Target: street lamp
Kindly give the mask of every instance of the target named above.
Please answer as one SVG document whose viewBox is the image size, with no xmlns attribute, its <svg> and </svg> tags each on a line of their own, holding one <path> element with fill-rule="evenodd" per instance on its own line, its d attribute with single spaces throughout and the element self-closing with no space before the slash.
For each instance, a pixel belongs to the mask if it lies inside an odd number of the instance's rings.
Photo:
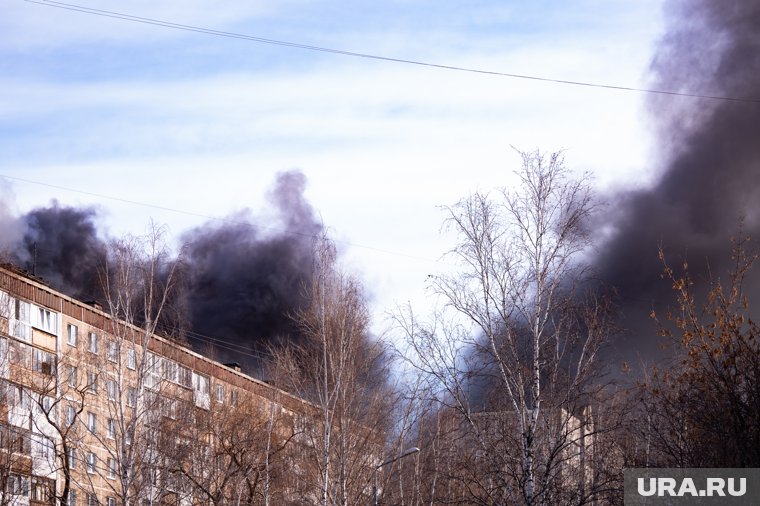
<svg viewBox="0 0 760 506">
<path fill-rule="evenodd" d="M 373 471 L 372 503 L 372 506 L 377 506 L 377 471 L 384 466 L 390 464 L 408 456 L 418 453 L 420 449 L 416 447 L 412 447 L 401 454 L 397 456 L 387 460 L 376 466 Z"/>
</svg>

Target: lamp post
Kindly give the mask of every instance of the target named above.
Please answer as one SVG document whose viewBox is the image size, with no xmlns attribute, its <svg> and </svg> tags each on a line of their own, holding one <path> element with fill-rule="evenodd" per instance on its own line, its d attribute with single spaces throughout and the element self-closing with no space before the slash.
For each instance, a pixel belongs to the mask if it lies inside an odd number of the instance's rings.
<svg viewBox="0 0 760 506">
<path fill-rule="evenodd" d="M 387 460 L 376 466 L 373 471 L 372 504 L 371 502 L 372 506 L 377 506 L 377 471 L 386 465 L 390 464 L 408 456 L 418 453 L 420 449 L 416 447 L 412 447 L 401 454 L 397 456 Z"/>
</svg>

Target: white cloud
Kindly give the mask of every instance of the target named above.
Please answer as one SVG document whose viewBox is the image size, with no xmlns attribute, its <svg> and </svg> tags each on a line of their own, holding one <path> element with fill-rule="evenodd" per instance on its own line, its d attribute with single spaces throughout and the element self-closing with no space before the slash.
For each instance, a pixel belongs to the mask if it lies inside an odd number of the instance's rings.
<svg viewBox="0 0 760 506">
<path fill-rule="evenodd" d="M 0 172 L 215 217 L 248 206 L 258 209 L 277 171 L 300 167 L 310 179 L 307 196 L 339 238 L 372 248 L 348 247 L 348 261 L 363 271 L 376 295 L 377 315 L 394 302 L 410 300 L 424 305 L 423 280 L 447 245 L 438 232 L 442 216 L 435 206 L 452 202 L 471 191 L 505 185 L 518 160 L 510 145 L 523 149 L 566 149 L 570 167 L 595 171 L 600 186 L 640 177 L 648 162 L 647 132 L 641 116 L 642 94 L 579 87 L 336 56 L 314 55 L 310 64 L 286 66 L 288 57 L 312 57 L 292 49 L 275 49 L 282 61 L 275 69 L 252 62 L 244 69 L 225 68 L 154 79 L 148 71 L 135 77 L 61 82 L 54 76 L 5 76 L 0 82 L 0 126 L 28 125 L 31 134 L 0 142 L 4 158 Z M 448 33 L 441 25 L 407 34 L 400 25 L 391 31 L 303 34 L 304 38 L 344 44 L 350 49 L 365 48 L 447 64 L 566 79 L 634 86 L 641 84 L 658 23 L 644 23 L 654 3 L 616 3 L 621 12 L 615 17 L 599 1 L 585 1 L 574 17 L 542 20 L 549 33 Z M 176 235 L 204 218 L 136 206 L 24 183 L 15 184 L 21 208 L 42 204 L 54 196 L 66 203 L 100 203 L 109 210 L 106 220 L 113 231 L 140 231 L 150 216 L 169 224 Z M 109 24 L 65 14 L 74 24 L 61 25 L 64 14 L 52 14 L 50 9 L 21 3 L 9 9 L 13 22 L 50 31 L 38 44 L 92 43 L 112 37 L 125 44 L 147 29 L 138 25 L 113 35 Z M 239 24 L 242 18 L 274 16 L 270 3 L 236 2 L 227 10 L 199 0 L 186 3 L 130 2 L 129 10 L 205 26 Z M 17 44 L 35 52 L 33 35 L 18 27 L 0 37 L 0 44 Z M 520 18 L 518 3 L 486 10 L 505 19 Z M 454 20 L 452 25 L 489 21 L 482 19 Z M 588 19 L 596 7 L 606 21 Z M 97 7 L 120 9 L 114 1 Z"/>
</svg>

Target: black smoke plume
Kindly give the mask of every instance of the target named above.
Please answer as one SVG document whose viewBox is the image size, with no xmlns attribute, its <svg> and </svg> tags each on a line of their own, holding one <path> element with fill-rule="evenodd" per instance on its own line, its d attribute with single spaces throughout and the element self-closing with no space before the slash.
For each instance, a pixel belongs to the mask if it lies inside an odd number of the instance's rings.
<svg viewBox="0 0 760 506">
<path fill-rule="evenodd" d="M 47 282 L 53 287 L 78 299 L 89 300 L 97 298 L 101 292 L 98 277 L 98 271 L 103 264 L 106 250 L 105 244 L 98 234 L 96 224 L 96 210 L 92 208 L 77 208 L 61 206 L 55 200 L 50 207 L 35 209 L 18 219 L 24 231 L 21 240 L 12 250 L 11 255 L 14 262 L 23 269 Z"/>
<path fill-rule="evenodd" d="M 268 197 L 273 210 L 272 216 L 253 216 L 247 210 L 223 220 L 208 223 L 186 233 L 183 238 L 186 244 L 181 262 L 183 279 L 181 291 L 173 296 L 170 309 L 182 308 L 183 315 L 172 314 L 163 327 L 174 328 L 176 322 L 189 322 L 189 328 L 179 330 L 199 352 L 211 353 L 220 360 L 240 363 L 251 372 L 263 363 L 257 358 L 270 347 L 299 338 L 290 316 L 306 303 L 305 294 L 311 279 L 313 263 L 312 246 L 314 237 L 321 232 L 322 226 L 303 194 L 306 184 L 306 176 L 296 171 L 280 173 Z M 38 208 L 18 218 L 2 213 L 2 225 L 11 262 L 58 290 L 81 300 L 99 300 L 101 291 L 98 273 L 103 269 L 107 247 L 106 240 L 98 234 L 96 209 L 66 207 L 54 202 L 50 206 Z"/>
<path fill-rule="evenodd" d="M 623 304 L 625 323 L 629 330 L 617 351 L 630 357 L 634 350 L 640 350 L 645 359 L 656 351 L 655 325 L 645 317 L 652 308 L 660 312 L 674 300 L 670 284 L 659 277 L 663 267 L 658 258 L 658 245 L 662 246 L 671 263 L 677 266 L 687 259 L 691 273 L 703 276 L 724 274 L 731 262 L 730 237 L 737 234 L 741 218 L 744 233 L 757 237 L 760 230 L 760 103 L 665 96 L 655 96 L 648 104 L 660 141 L 659 156 L 663 164 L 659 178 L 651 189 L 619 194 L 612 201 L 614 234 L 597 259 L 601 279 L 618 289 Z M 743 99 L 760 99 L 760 0 L 718 2 L 711 0 L 678 0 L 670 2 L 667 12 L 668 34 L 661 40 L 652 64 L 657 89 Z"/>
<path fill-rule="evenodd" d="M 201 350 L 210 346 L 218 358 L 251 366 L 258 365 L 256 358 L 271 345 L 298 338 L 298 333 L 289 316 L 306 304 L 305 293 L 310 283 L 313 265 L 312 244 L 314 237 L 323 228 L 303 195 L 307 179 L 299 172 L 280 173 L 269 198 L 277 215 L 267 223 L 261 218 L 251 222 L 248 212 L 240 213 L 222 222 L 210 222 L 185 234 L 186 254 L 184 261 L 188 272 L 187 304 L 192 330 L 190 341 Z M 210 341 L 209 336 L 223 341 Z"/>
</svg>

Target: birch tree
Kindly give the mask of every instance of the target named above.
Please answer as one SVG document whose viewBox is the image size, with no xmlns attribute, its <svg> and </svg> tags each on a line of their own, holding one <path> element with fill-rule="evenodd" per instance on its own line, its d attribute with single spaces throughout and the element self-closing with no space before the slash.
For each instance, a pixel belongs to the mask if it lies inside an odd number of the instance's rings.
<svg viewBox="0 0 760 506">
<path fill-rule="evenodd" d="M 158 446 L 160 426 L 162 374 L 158 357 L 148 351 L 175 286 L 179 260 L 172 260 L 159 228 L 153 227 L 146 235 L 139 237 L 130 236 L 110 242 L 106 263 L 100 275 L 105 299 L 104 309 L 110 314 L 109 340 L 106 344 L 108 384 L 107 389 L 108 400 L 109 434 L 102 439 L 109 457 L 99 466 L 115 480 L 106 480 L 121 505 L 128 506 L 135 504 L 152 504 L 159 487 L 155 480 L 161 457 Z"/>
<path fill-rule="evenodd" d="M 590 488 L 585 473 L 567 470 L 578 466 L 578 449 L 588 444 L 593 430 L 585 407 L 600 389 L 594 382 L 599 349 L 609 331 L 610 311 L 607 299 L 592 294 L 586 297 L 579 288 L 586 272 L 580 258 L 591 243 L 587 221 L 594 207 L 588 176 L 572 179 L 559 152 L 546 155 L 538 151 L 523 153 L 516 187 L 492 193 L 475 193 L 444 209 L 446 216 L 445 227 L 456 235 L 458 241 L 449 254 L 457 266 L 454 273 L 430 277 L 430 289 L 444 301 L 445 308 L 430 321 L 420 321 L 410 309 L 399 312 L 395 318 L 405 336 L 411 363 L 427 375 L 440 403 L 458 414 L 468 434 L 462 449 L 473 448 L 473 464 L 465 469 L 481 469 L 479 476 L 471 476 L 468 486 L 479 502 L 490 504 L 558 504 L 566 501 L 579 504 L 589 500 Z"/>
<path fill-rule="evenodd" d="M 306 423 L 301 423 L 299 440 L 315 466 L 318 504 L 361 504 L 368 500 L 368 486 L 371 472 L 383 449 L 383 438 L 390 411 L 384 388 L 387 371 L 383 344 L 370 338 L 368 333 L 369 317 L 361 285 L 356 279 L 342 272 L 337 264 L 334 244 L 324 236 L 315 241 L 315 265 L 308 295 L 309 305 L 292 316 L 305 338 L 303 342 L 278 353 L 279 368 L 287 377 L 283 386 L 314 403 L 319 411 Z"/>
</svg>

